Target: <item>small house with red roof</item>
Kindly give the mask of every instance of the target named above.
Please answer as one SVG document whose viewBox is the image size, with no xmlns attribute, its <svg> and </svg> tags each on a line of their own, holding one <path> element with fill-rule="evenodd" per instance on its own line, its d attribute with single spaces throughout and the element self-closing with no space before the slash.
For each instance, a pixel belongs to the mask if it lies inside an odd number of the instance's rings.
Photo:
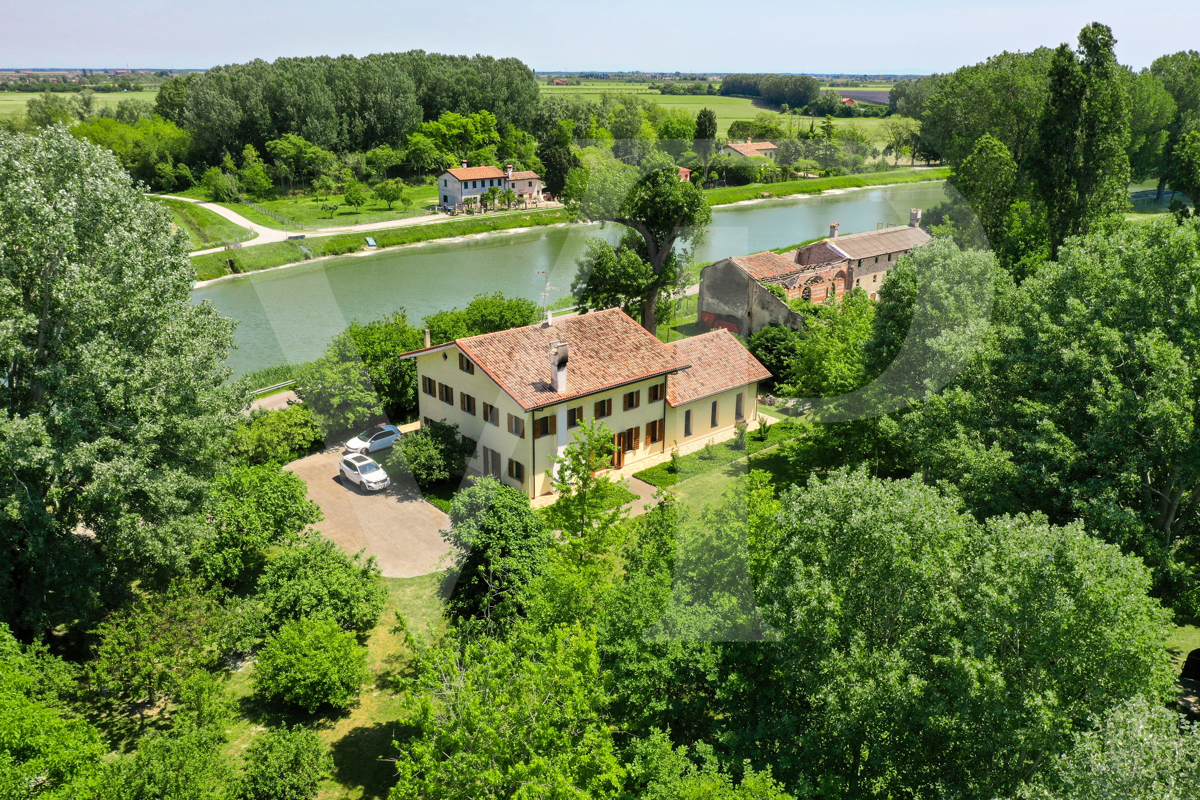
<svg viewBox="0 0 1200 800">
<path fill-rule="evenodd" d="M 618 468 L 667 451 L 673 445 L 705 440 L 757 419 L 757 384 L 771 375 L 728 331 L 721 330 L 666 344 L 619 309 L 614 309 L 558 318 L 548 317 L 544 323 L 455 340 L 401 355 L 416 362 L 422 425 L 438 421 L 455 424 L 474 449 L 468 463 L 468 474 L 491 476 L 534 497 L 551 492 L 551 473 L 583 423 L 602 422 L 613 435 L 612 467 Z"/>
<path fill-rule="evenodd" d="M 469 202 L 478 202 L 478 197 L 490 188 L 507 189 L 513 190 L 519 203 L 540 203 L 544 189 L 544 183 L 538 174 L 532 171 L 514 171 L 511 164 L 503 170 L 492 166 L 468 167 L 465 160 L 462 167 L 447 170 L 438 177 L 440 204 L 445 209 L 460 210 Z"/>
<path fill-rule="evenodd" d="M 743 142 L 727 142 L 722 148 L 721 153 L 728 156 L 739 157 L 760 157 L 773 158 L 778 147 L 769 141 L 759 142 L 753 142 L 749 137 Z"/>
</svg>

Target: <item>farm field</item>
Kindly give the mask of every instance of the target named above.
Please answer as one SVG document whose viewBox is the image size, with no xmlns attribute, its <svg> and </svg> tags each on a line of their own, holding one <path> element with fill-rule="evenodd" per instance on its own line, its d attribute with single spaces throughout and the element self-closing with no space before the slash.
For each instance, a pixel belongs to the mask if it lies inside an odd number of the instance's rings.
<svg viewBox="0 0 1200 800">
<path fill-rule="evenodd" d="M 115 108 L 121 100 L 135 99 L 153 103 L 157 95 L 157 90 L 153 91 L 129 92 L 94 93 L 93 98 L 96 108 L 107 107 Z M 9 117 L 20 116 L 24 114 L 28 100 L 37 95 L 33 93 L 19 92 L 0 92 L 0 117 Z M 70 98 L 74 93 L 64 93 Z"/>
</svg>

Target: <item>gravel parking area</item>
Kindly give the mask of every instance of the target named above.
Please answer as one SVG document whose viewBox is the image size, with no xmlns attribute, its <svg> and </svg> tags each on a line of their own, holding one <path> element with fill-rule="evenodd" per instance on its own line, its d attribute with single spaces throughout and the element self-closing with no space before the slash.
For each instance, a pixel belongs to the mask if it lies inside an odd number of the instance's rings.
<svg viewBox="0 0 1200 800">
<path fill-rule="evenodd" d="M 365 550 L 367 554 L 376 556 L 384 577 L 415 577 L 450 566 L 450 547 L 439 534 L 450 525 L 446 514 L 424 500 L 409 476 L 392 476 L 393 482 L 389 489 L 373 493 L 360 492 L 353 484 L 342 485 L 338 465 L 345 451 L 337 446 L 293 462 L 286 467 L 304 480 L 309 487 L 309 497 L 320 506 L 326 518 L 315 527 L 350 553 Z"/>
</svg>

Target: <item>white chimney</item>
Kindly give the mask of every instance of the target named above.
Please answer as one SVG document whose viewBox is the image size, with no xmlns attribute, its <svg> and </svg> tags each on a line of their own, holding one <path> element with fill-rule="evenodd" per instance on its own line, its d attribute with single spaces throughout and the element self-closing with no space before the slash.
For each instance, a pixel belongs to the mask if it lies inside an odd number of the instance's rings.
<svg viewBox="0 0 1200 800">
<path fill-rule="evenodd" d="M 506 166 L 506 174 L 507 180 L 512 181 L 513 166 L 510 164 Z"/>
<path fill-rule="evenodd" d="M 909 227 L 918 227 L 920 223 L 922 213 L 920 209 L 910 209 L 910 216 Z"/>
<path fill-rule="evenodd" d="M 551 385 L 554 391 L 564 394 L 567 390 L 568 344 L 563 341 L 551 342 L 549 355 L 551 376 Z"/>
<path fill-rule="evenodd" d="M 829 230 L 829 238 L 836 238 L 839 233 L 839 223 L 835 222 L 831 222 Z"/>
<path fill-rule="evenodd" d="M 465 169 L 468 167 L 468 161 L 464 158 L 461 163 L 462 163 L 462 168 Z"/>
<path fill-rule="evenodd" d="M 430 329 L 424 329 L 424 347 L 428 349 L 431 345 L 431 338 Z"/>
</svg>

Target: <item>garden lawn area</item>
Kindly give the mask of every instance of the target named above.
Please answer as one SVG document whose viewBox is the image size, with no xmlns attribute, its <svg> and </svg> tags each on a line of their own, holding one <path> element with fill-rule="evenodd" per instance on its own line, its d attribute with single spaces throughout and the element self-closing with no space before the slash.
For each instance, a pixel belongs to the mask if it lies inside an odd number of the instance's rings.
<svg viewBox="0 0 1200 800">
<path fill-rule="evenodd" d="M 766 197 L 781 197 L 798 194 L 813 194 L 832 189 L 841 189 L 903 183 L 913 183 L 945 180 L 951 174 L 948 166 L 929 169 L 900 168 L 884 172 L 865 173 L 824 178 L 806 179 L 766 184 L 750 184 L 743 186 L 712 189 L 703 191 L 706 201 L 713 206 Z"/>
<path fill-rule="evenodd" d="M 115 108 L 120 101 L 133 99 L 153 103 L 157 96 L 157 89 L 153 90 L 137 92 L 93 92 L 93 102 L 96 109 L 105 108 Z M 27 101 L 41 93 L 11 92 L 0 92 L 0 117 L 19 117 L 25 114 Z M 65 96 L 73 99 L 78 92 L 63 92 Z"/>
<path fill-rule="evenodd" d="M 358 211 L 345 203 L 344 195 L 333 194 L 323 198 L 297 192 L 288 195 L 278 191 L 268 198 L 250 200 L 254 205 L 221 202 L 217 204 L 236 212 L 257 224 L 276 229 L 318 229 L 401 219 L 425 215 L 427 206 L 437 204 L 438 190 L 434 184 L 405 188 L 405 196 L 413 202 L 407 210 L 398 200 L 389 211 L 385 202 L 373 197 Z M 202 187 L 196 186 L 171 194 L 211 202 L 209 195 Z M 321 210 L 321 205 L 339 203 L 339 208 L 332 214 Z"/>
<path fill-rule="evenodd" d="M 227 243 L 256 238 L 257 234 L 222 217 L 210 210 L 191 203 L 179 200 L 150 198 L 155 202 L 165 205 L 170 209 L 176 225 L 188 233 L 193 250 L 198 250 L 221 246 Z"/>
<path fill-rule="evenodd" d="M 199 256 L 192 259 L 199 280 L 208 280 L 230 274 L 225 259 L 232 258 L 240 272 L 252 272 L 307 260 L 300 246 L 308 248 L 314 257 L 341 255 L 359 251 L 366 246 L 365 237 L 370 236 L 383 248 L 436 239 L 457 237 L 507 229 L 551 225 L 569 221 L 568 213 L 561 209 L 497 213 L 450 219 L 444 222 L 357 233 L 318 237 L 267 244 Z"/>
<path fill-rule="evenodd" d="M 369 651 L 368 665 L 374 677 L 373 683 L 364 687 L 358 703 L 346 712 L 308 715 L 303 712 L 288 714 L 259 707 L 252 695 L 253 665 L 247 664 L 232 674 L 229 691 L 237 710 L 237 718 L 230 730 L 226 751 L 237 761 L 246 747 L 268 725 L 304 723 L 313 727 L 331 749 L 334 764 L 333 775 L 323 782 L 318 797 L 322 800 L 385 798 L 396 777 L 393 764 L 379 759 L 389 757 L 392 742 L 397 736 L 403 711 L 404 678 L 411 654 L 404 645 L 402 636 L 391 632 L 396 623 L 396 612 L 402 613 L 415 633 L 425 636 L 429 625 L 443 628 L 441 582 L 446 573 L 438 572 L 413 578 L 385 578 L 388 596 L 380 622 L 363 640 Z"/>
<path fill-rule="evenodd" d="M 672 487 L 671 491 L 692 514 L 697 514 L 706 506 L 720 506 L 723 502 L 722 494 L 737 481 L 744 478 L 751 470 L 767 471 L 778 493 L 795 483 L 804 483 L 805 473 L 796 471 L 780 445 L 776 444 L 745 459 L 727 464 L 698 475 Z M 802 447 L 805 440 L 801 439 L 796 444 Z"/>
<path fill-rule="evenodd" d="M 717 469 L 778 444 L 804 435 L 809 426 L 805 423 L 788 420 L 768 426 L 766 440 L 760 438 L 760 431 L 756 429 L 748 431 L 745 449 L 735 449 L 735 440 L 709 444 L 706 448 L 678 457 L 676 465 L 669 461 L 638 472 L 633 476 L 659 488 L 670 487 L 694 477 Z"/>
<path fill-rule="evenodd" d="M 706 328 L 700 325 L 698 317 L 698 295 L 688 295 L 680 299 L 675 318 L 669 324 L 658 326 L 657 337 L 664 342 L 675 341 L 708 332 Z"/>
<path fill-rule="evenodd" d="M 1178 625 L 1168 638 L 1167 647 L 1172 657 L 1176 672 L 1180 672 L 1189 652 L 1194 649 L 1200 648 L 1200 626 L 1190 625 Z"/>
</svg>

